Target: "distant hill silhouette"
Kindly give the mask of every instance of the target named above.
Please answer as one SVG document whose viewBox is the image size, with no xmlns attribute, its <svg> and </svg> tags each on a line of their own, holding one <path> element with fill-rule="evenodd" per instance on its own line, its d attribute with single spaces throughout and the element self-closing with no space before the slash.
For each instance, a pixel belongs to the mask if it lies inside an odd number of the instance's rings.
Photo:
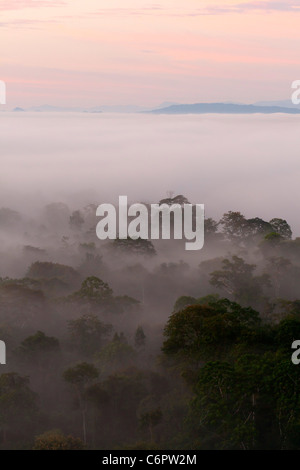
<svg viewBox="0 0 300 470">
<path fill-rule="evenodd" d="M 151 111 L 147 111 L 147 113 L 158 114 L 204 114 L 208 113 L 225 114 L 253 114 L 257 113 L 266 114 L 282 113 L 289 114 L 300 114 L 300 109 L 275 106 L 262 106 L 242 104 L 222 103 L 197 103 L 195 104 L 186 104 L 169 106 L 165 108 L 155 109 Z"/>
</svg>

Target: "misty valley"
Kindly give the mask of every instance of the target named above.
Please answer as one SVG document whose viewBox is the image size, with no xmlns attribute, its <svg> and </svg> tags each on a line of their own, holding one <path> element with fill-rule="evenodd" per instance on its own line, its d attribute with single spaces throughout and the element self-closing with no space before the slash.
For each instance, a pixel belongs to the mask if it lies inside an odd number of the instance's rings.
<svg viewBox="0 0 300 470">
<path fill-rule="evenodd" d="M 300 176 L 299 141 L 300 98 L 299 61 L 300 40 L 299 29 L 300 0 L 189 1 L 169 0 L 162 2 L 70 0 L 0 0 L 1 87 L 0 93 L 0 450 L 28 450 L 42 460 L 45 454 L 34 451 L 76 450 L 86 460 L 89 451 L 96 451 L 96 465 L 136 467 L 140 465 L 202 465 L 202 451 L 251 451 L 209 454 L 222 459 L 256 458 L 257 451 L 300 450 L 300 219 L 297 206 Z M 49 458 L 60 459 L 61 454 L 51 453 Z"/>
<path fill-rule="evenodd" d="M 300 239 L 294 236 L 289 221 L 276 216 L 267 221 L 259 215 L 249 219 L 239 211 L 229 210 L 216 220 L 207 216 L 204 223 L 205 242 L 201 251 L 185 251 L 185 240 L 130 239 L 100 240 L 96 237 L 97 203 L 72 206 L 65 202 L 49 202 L 30 214 L 7 207 L 0 208 L 0 337 L 6 346 L 6 364 L 0 364 L 0 448 L 7 449 L 213 449 L 298 449 L 300 445 L 300 369 L 292 361 L 292 343 L 300 339 Z M 153 202 L 169 205 L 191 203 L 187 195 L 169 195 Z"/>
</svg>

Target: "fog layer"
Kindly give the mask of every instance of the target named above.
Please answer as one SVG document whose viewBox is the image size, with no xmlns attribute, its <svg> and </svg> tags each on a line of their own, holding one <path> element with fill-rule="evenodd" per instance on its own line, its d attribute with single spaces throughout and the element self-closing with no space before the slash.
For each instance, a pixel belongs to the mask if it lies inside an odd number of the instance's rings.
<svg viewBox="0 0 300 470">
<path fill-rule="evenodd" d="M 186 194 L 192 203 L 204 203 L 209 216 L 218 217 L 228 209 L 244 212 L 247 217 L 258 216 L 268 220 L 275 216 L 288 219 L 296 236 L 300 234 L 300 224 L 295 206 L 295 197 L 298 191 L 300 167 L 298 152 L 299 117 L 283 115 L 223 116 L 214 115 L 204 116 L 189 115 L 181 116 L 167 116 L 67 113 L 1 113 L 0 139 L 1 149 L 0 195 L 1 205 L 24 211 L 36 209 L 51 201 L 64 201 L 73 206 L 88 203 L 116 202 L 119 195 L 127 195 L 133 202 L 143 200 L 156 201 L 158 194 L 165 195 L 167 190 L 173 190 L 177 194 Z"/>
</svg>

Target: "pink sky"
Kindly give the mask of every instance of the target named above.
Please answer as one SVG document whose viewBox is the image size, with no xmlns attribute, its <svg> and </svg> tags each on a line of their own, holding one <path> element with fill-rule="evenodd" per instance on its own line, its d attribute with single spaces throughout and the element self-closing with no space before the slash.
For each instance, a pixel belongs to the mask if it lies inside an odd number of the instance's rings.
<svg viewBox="0 0 300 470">
<path fill-rule="evenodd" d="M 300 77 L 300 1 L 242 1 L 165 0 L 155 3 L 138 0 L 0 0 L 0 79 L 6 81 L 8 106 L 27 106 L 43 104 L 66 106 L 87 106 L 125 104 L 154 106 L 163 101 L 187 102 L 216 101 L 230 101 L 253 102 L 261 100 L 289 99 L 291 95 L 290 84 Z"/>
</svg>

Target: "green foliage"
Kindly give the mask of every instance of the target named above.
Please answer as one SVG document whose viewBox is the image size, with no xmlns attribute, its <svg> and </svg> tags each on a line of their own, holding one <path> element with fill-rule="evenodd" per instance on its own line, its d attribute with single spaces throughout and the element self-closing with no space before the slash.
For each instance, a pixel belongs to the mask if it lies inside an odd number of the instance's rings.
<svg viewBox="0 0 300 470">
<path fill-rule="evenodd" d="M 10 326 L 23 328 L 26 324 L 31 324 L 34 320 L 42 315 L 45 307 L 45 296 L 41 290 L 30 281 L 30 285 L 24 280 L 15 280 L 5 279 L 1 282 L 0 278 L 0 317 L 2 322 L 5 319 Z"/>
<path fill-rule="evenodd" d="M 275 232 L 279 234 L 283 239 L 291 239 L 292 237 L 292 232 L 291 228 L 287 222 L 288 221 L 278 218 L 273 218 L 270 222 L 271 227 L 272 225 L 273 232 Z"/>
<path fill-rule="evenodd" d="M 208 362 L 199 372 L 199 376 L 195 389 L 196 395 L 191 404 L 190 424 L 194 430 L 201 434 L 205 434 L 204 448 L 207 446 L 221 448 L 233 448 L 247 449 L 252 448 L 256 438 L 256 430 L 253 424 L 254 414 L 252 400 L 252 391 L 246 386 L 246 380 L 241 371 L 237 369 L 231 364 L 227 362 Z"/>
<path fill-rule="evenodd" d="M 66 436 L 59 430 L 51 430 L 53 431 L 48 431 L 38 436 L 36 436 L 34 445 L 33 450 L 84 450 L 85 446 L 82 440 L 74 437 L 70 435 Z"/>
<path fill-rule="evenodd" d="M 193 297 L 189 296 L 180 296 L 176 301 L 174 305 L 173 312 L 177 312 L 184 309 L 185 307 L 197 304 L 197 299 Z"/>
<path fill-rule="evenodd" d="M 105 301 L 112 298 L 113 292 L 109 285 L 97 277 L 91 276 L 84 280 L 81 286 L 80 290 L 73 294 L 73 297 L 83 300 L 97 303 Z"/>
<path fill-rule="evenodd" d="M 243 215 L 239 212 L 228 211 L 230 212 L 225 213 L 219 223 L 222 227 L 224 235 L 229 239 L 234 242 L 240 242 L 245 236 L 247 228 L 247 221 Z"/>
<path fill-rule="evenodd" d="M 161 200 L 159 201 L 159 205 L 165 204 L 169 205 L 178 204 L 182 206 L 185 204 L 190 204 L 190 203 L 187 198 L 183 195 L 178 195 L 174 197 L 169 197 Z"/>
<path fill-rule="evenodd" d="M 84 444 L 86 445 L 87 441 L 88 424 L 87 421 L 87 403 L 88 399 L 87 394 L 88 387 L 98 378 L 99 374 L 98 369 L 94 365 L 90 363 L 82 362 L 73 367 L 71 367 L 64 371 L 63 376 L 64 380 L 73 386 L 73 391 L 75 392 L 77 400 L 77 404 L 80 411 L 81 416 L 82 428 L 82 435 Z"/>
<path fill-rule="evenodd" d="M 26 432 L 31 431 L 31 428 L 37 416 L 37 395 L 29 388 L 29 380 L 27 377 L 23 377 L 16 373 L 12 372 L 8 373 L 0 374 L 0 428 L 2 432 L 2 440 L 4 444 L 10 437 L 21 425 L 20 433 L 24 437 L 26 436 Z"/>
<path fill-rule="evenodd" d="M 77 210 L 73 212 L 70 217 L 69 220 L 70 227 L 74 230 L 80 230 L 82 227 L 84 223 L 84 219 L 80 211 L 78 210 Z"/>
<path fill-rule="evenodd" d="M 282 319 L 281 322 L 273 329 L 276 333 L 276 340 L 279 348 L 288 353 L 291 349 L 291 345 L 295 339 L 296 340 L 300 338 L 300 319 L 292 316 Z"/>
<path fill-rule="evenodd" d="M 206 218 L 204 224 L 204 230 L 205 238 L 209 237 L 208 238 L 216 236 L 218 229 L 218 222 L 217 222 L 211 218 Z"/>
<path fill-rule="evenodd" d="M 233 255 L 232 260 L 226 259 L 223 260 L 223 269 L 215 271 L 210 274 L 210 283 L 214 286 L 220 289 L 223 289 L 237 301 L 244 305 L 248 305 L 253 304 L 253 299 L 257 299 L 256 304 L 258 305 L 263 296 L 263 286 L 270 286 L 269 274 L 265 274 L 258 276 L 253 275 L 256 265 L 248 264 L 241 258 L 235 255 Z"/>
<path fill-rule="evenodd" d="M 92 403 L 93 403 L 96 408 L 100 409 L 109 402 L 109 398 L 110 398 L 106 390 L 104 390 L 102 383 L 96 383 L 92 385 L 91 385 L 86 389 L 85 396 L 88 401 Z"/>
<path fill-rule="evenodd" d="M 151 241 L 142 238 L 132 239 L 133 238 L 121 239 L 117 238 L 112 244 L 112 248 L 118 252 L 119 251 L 129 254 L 147 256 L 147 257 L 156 255 L 156 251 Z"/>
<path fill-rule="evenodd" d="M 141 414 L 139 418 L 140 428 L 143 429 L 148 429 L 150 437 L 150 442 L 154 442 L 153 428 L 154 428 L 159 424 L 160 424 L 163 418 L 163 416 L 162 412 L 160 408 L 157 408 L 150 411 Z"/>
<path fill-rule="evenodd" d="M 178 356 L 190 360 L 197 363 L 211 357 L 220 357 L 236 344 L 239 342 L 247 340 L 247 336 L 251 336 L 252 329 L 260 325 L 260 321 L 258 313 L 250 308 L 244 308 L 237 304 L 226 299 L 221 300 L 205 305 L 196 305 L 190 306 L 179 312 L 173 313 L 169 319 L 164 332 L 165 339 L 162 350 L 166 354 L 172 356 Z"/>
<path fill-rule="evenodd" d="M 39 331 L 34 335 L 30 336 L 23 341 L 19 349 L 20 353 L 24 355 L 33 357 L 38 354 L 40 354 L 57 351 L 60 349 L 59 342 L 56 338 L 47 336 L 43 332 Z"/>
<path fill-rule="evenodd" d="M 107 393 L 109 397 L 109 409 L 111 412 L 111 416 L 118 427 L 118 429 L 113 429 L 113 434 L 124 437 L 128 432 L 136 432 L 138 425 L 138 420 L 137 416 L 139 403 L 147 396 L 147 390 L 143 375 L 141 372 L 132 369 L 128 372 L 116 373 L 111 375 L 104 380 L 102 384 L 103 388 Z"/>
<path fill-rule="evenodd" d="M 256 217 L 257 218 L 247 219 L 247 225 L 248 237 L 253 239 L 257 238 L 261 238 L 267 234 L 273 231 L 273 227 L 272 227 L 271 223 L 267 222 L 260 218 Z"/>
<path fill-rule="evenodd" d="M 257 217 L 246 220 L 245 216 L 238 212 L 229 211 L 228 213 L 225 213 L 219 223 L 223 227 L 223 232 L 227 239 L 238 245 L 246 245 L 250 242 L 255 242 L 261 239 L 278 228 L 280 230 L 286 235 L 288 232 L 288 224 L 280 219 L 273 219 L 269 222 L 267 222 L 262 219 Z"/>
<path fill-rule="evenodd" d="M 143 348 L 145 346 L 146 336 L 142 327 L 140 326 L 136 329 L 134 343 L 135 341 L 135 347 L 139 349 L 139 348 Z"/>
<path fill-rule="evenodd" d="M 68 282 L 72 283 L 78 281 L 79 275 L 72 267 L 56 263 L 48 262 L 42 262 L 38 261 L 33 263 L 30 267 L 27 272 L 27 277 L 34 279 L 51 279 L 56 278 Z"/>
<path fill-rule="evenodd" d="M 210 294 L 206 296 L 198 298 L 196 298 L 189 296 L 182 296 L 177 299 L 174 306 L 173 311 L 173 312 L 177 312 L 184 309 L 185 307 L 193 305 L 200 305 L 213 303 L 213 302 L 218 300 L 219 296 L 216 294 Z"/>
<path fill-rule="evenodd" d="M 286 317 L 278 324 L 264 325 L 256 312 L 250 308 L 245 308 L 226 299 L 222 299 L 207 305 L 193 305 L 171 315 L 165 330 L 166 339 L 163 345 L 164 354 L 173 358 L 180 367 L 187 382 L 193 390 L 194 396 L 190 402 L 190 408 L 186 423 L 192 440 L 192 448 L 208 449 L 275 449 L 296 448 L 299 444 L 300 396 L 299 391 L 300 369 L 291 363 L 291 343 L 300 337 L 300 321 L 297 314 Z"/>
<path fill-rule="evenodd" d="M 106 375 L 117 371 L 133 365 L 136 357 L 136 352 L 127 342 L 125 338 L 121 333 L 121 335 L 115 334 L 113 340 L 105 346 L 97 356 L 97 364 L 99 364 L 102 374 Z"/>
<path fill-rule="evenodd" d="M 273 244 L 277 244 L 282 240 L 282 236 L 278 233 L 276 232 L 272 232 L 268 234 L 264 237 L 264 239 L 265 241 Z"/>
<path fill-rule="evenodd" d="M 132 297 L 125 295 L 121 296 L 116 296 L 114 299 L 114 303 L 113 308 L 114 312 L 121 314 L 123 313 L 127 313 L 131 314 L 140 312 L 140 301 L 137 300 Z"/>
<path fill-rule="evenodd" d="M 51 360 L 58 360 L 57 354 L 61 353 L 60 352 L 60 347 L 59 342 L 56 338 L 47 336 L 43 332 L 39 331 L 35 334 L 24 339 L 16 352 L 19 357 L 21 361 L 32 364 L 35 363 L 41 366 L 45 366 Z"/>
<path fill-rule="evenodd" d="M 268 222 L 258 217 L 248 219 L 239 212 L 226 212 L 220 221 L 205 219 L 205 236 L 208 240 L 199 259 L 196 255 L 179 262 L 176 240 L 156 263 L 154 246 L 147 240 L 118 240 L 106 244 L 95 240 L 96 206 L 92 205 L 72 213 L 64 204 L 54 204 L 45 209 L 42 225 L 27 223 L 30 231 L 24 235 L 27 244 L 12 257 L 2 246 L 1 267 L 4 276 L 6 267 L 21 273 L 22 263 L 40 259 L 29 267 L 28 277 L 18 279 L 0 278 L 0 339 L 7 342 L 8 364 L 0 378 L 0 448 L 29 448 L 50 450 L 91 448 L 102 449 L 300 449 L 300 367 L 291 363 L 292 341 L 300 339 L 300 301 L 298 297 L 300 270 L 300 238 L 292 239 L 292 232 L 286 220 L 276 218 Z M 6 233 L 20 228 L 21 217 L 9 210 L 0 210 L 0 223 Z M 157 358 L 161 345 L 162 323 L 177 297 L 173 311 L 165 327 L 162 354 Z M 185 197 L 169 195 L 161 204 L 188 204 Z M 78 268 L 52 262 L 42 262 L 46 255 L 51 259 L 71 260 Z M 103 279 L 111 280 L 117 295 Z M 64 430 L 42 432 L 53 427 Z M 54 247 L 51 240 L 58 240 L 59 246 Z M 219 290 L 229 298 L 219 298 Z M 42 240 L 40 249 L 37 242 L 39 235 Z M 147 325 L 147 337 L 141 325 Z M 49 335 L 56 331 L 59 339 Z"/>
<path fill-rule="evenodd" d="M 105 324 L 99 320 L 97 316 L 92 314 L 87 314 L 75 320 L 68 321 L 68 328 L 72 344 L 83 354 L 87 356 L 92 355 L 101 349 L 106 338 L 110 335 L 112 330 L 112 326 L 108 324 Z"/>
<path fill-rule="evenodd" d="M 73 367 L 71 367 L 64 371 L 63 376 L 64 379 L 71 384 L 76 385 L 85 386 L 94 380 L 98 378 L 99 373 L 96 367 L 92 364 L 86 363 L 87 362 L 82 362 Z"/>
</svg>

